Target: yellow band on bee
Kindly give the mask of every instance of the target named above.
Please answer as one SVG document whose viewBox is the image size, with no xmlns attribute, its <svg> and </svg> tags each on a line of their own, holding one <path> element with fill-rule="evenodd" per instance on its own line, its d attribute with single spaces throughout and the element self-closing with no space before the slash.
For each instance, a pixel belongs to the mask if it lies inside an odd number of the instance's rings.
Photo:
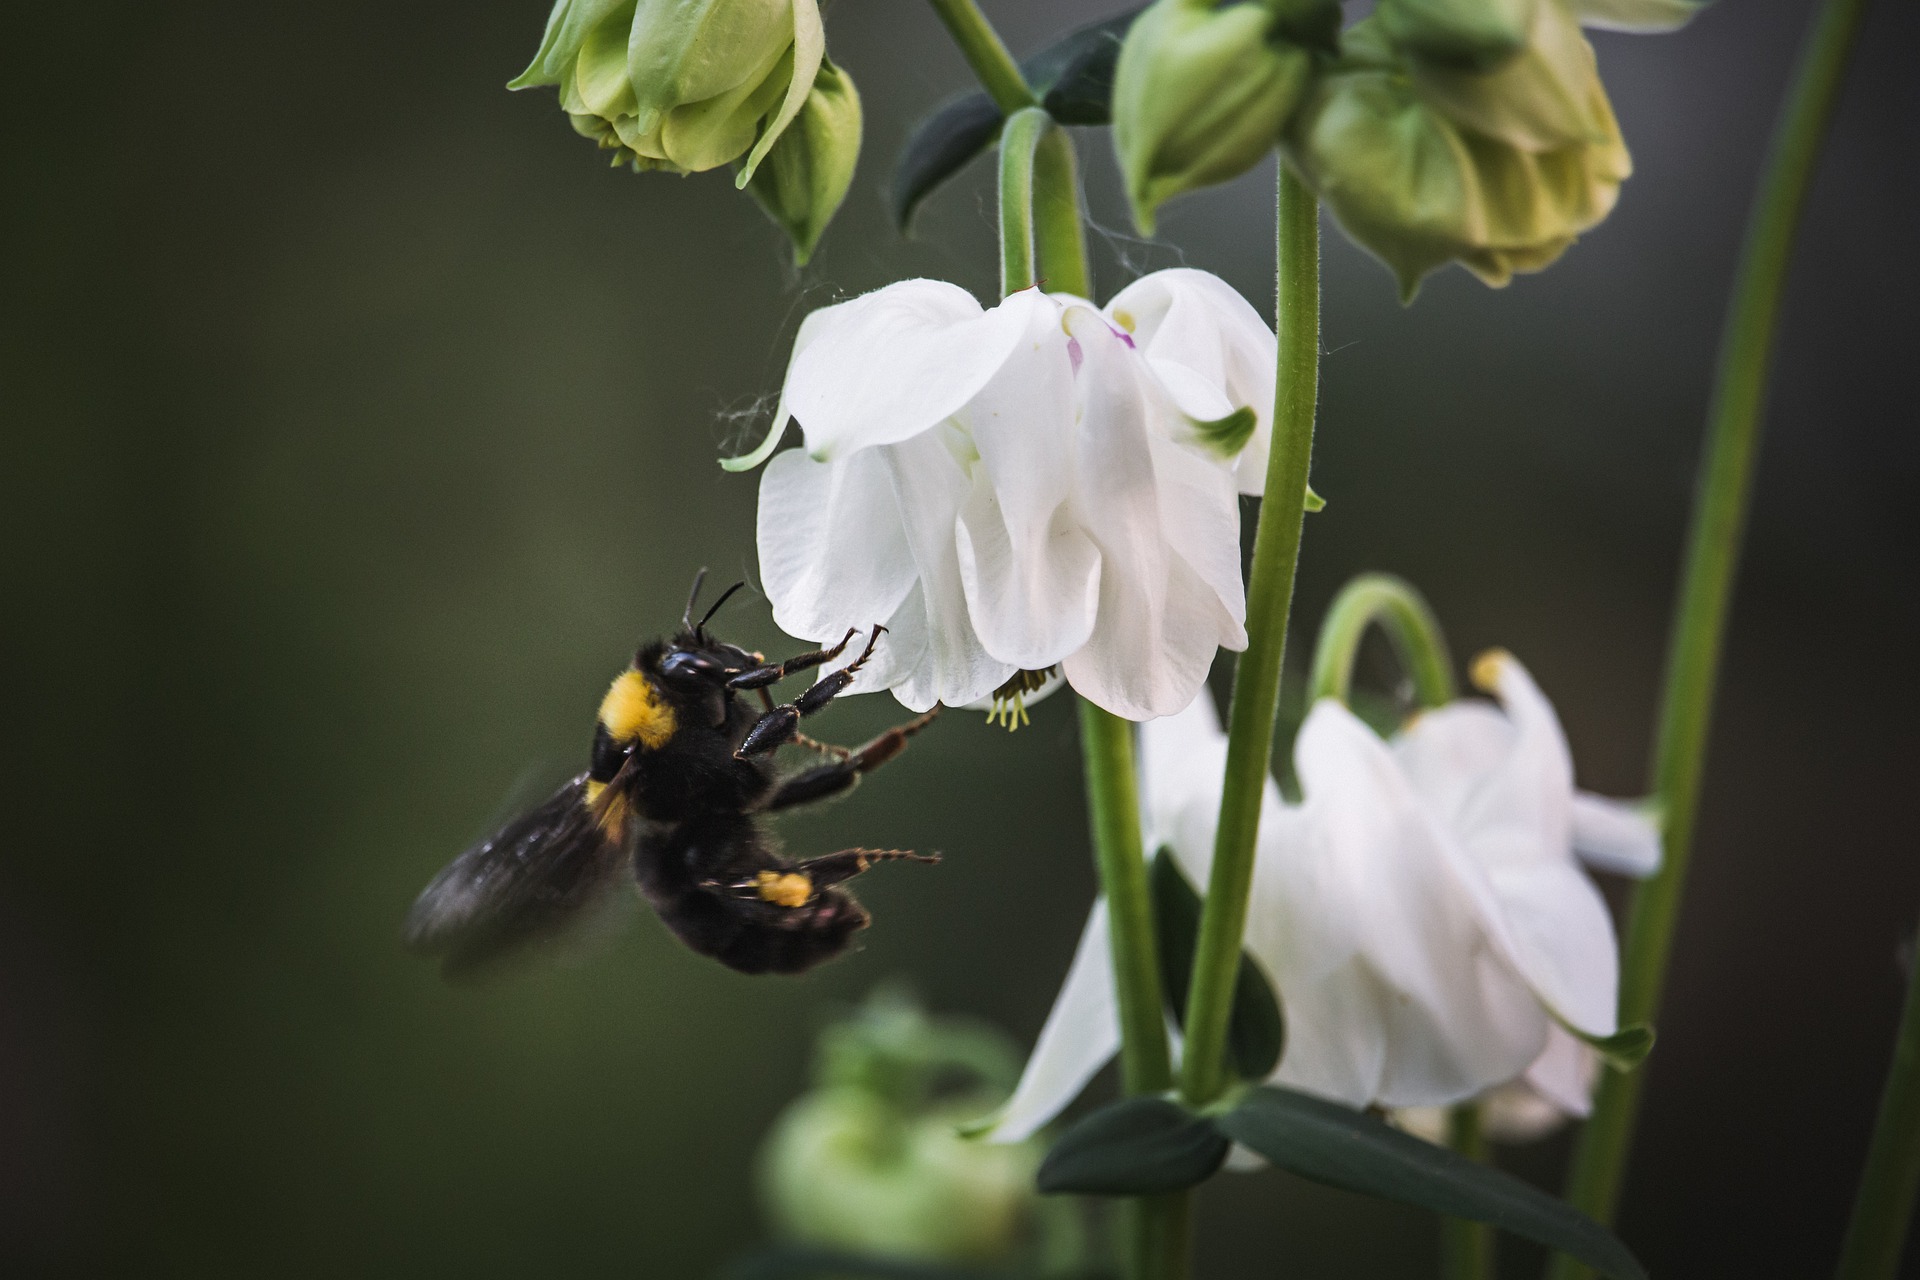
<svg viewBox="0 0 1920 1280">
<path fill-rule="evenodd" d="M 673 710 L 640 671 L 630 669 L 615 679 L 604 698 L 599 711 L 599 719 L 616 742 L 638 741 L 646 749 L 658 749 L 672 737 L 677 727 Z"/>
</svg>

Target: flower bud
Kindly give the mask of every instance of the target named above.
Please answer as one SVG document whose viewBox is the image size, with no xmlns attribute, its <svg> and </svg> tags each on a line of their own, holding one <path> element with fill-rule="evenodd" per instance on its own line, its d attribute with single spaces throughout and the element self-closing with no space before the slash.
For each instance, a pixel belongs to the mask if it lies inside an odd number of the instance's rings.
<svg viewBox="0 0 1920 1280">
<path fill-rule="evenodd" d="M 1425 62 L 1477 71 L 1491 70 L 1520 52 L 1525 46 L 1539 0 L 1380 0 L 1375 11 L 1382 29 L 1394 44 Z"/>
<path fill-rule="evenodd" d="M 616 152 L 615 163 L 631 162 L 635 168 L 687 173 L 711 169 L 745 157 L 738 182 L 742 187 L 803 107 L 823 59 L 824 35 L 815 0 L 557 0 L 536 59 L 509 88 L 555 85 L 576 130 Z"/>
<path fill-rule="evenodd" d="M 1300 113 L 1290 140 L 1290 156 L 1351 237 L 1383 260 L 1398 276 L 1404 298 L 1411 299 L 1422 276 L 1453 259 L 1491 285 L 1504 286 L 1514 272 L 1540 271 L 1610 211 L 1631 165 L 1611 112 L 1600 97 L 1602 137 L 1536 152 L 1464 127 L 1426 99 L 1413 82 L 1396 70 L 1364 67 L 1324 78 Z"/>
<path fill-rule="evenodd" d="M 822 1032 L 816 1056 L 814 1088 L 782 1113 L 760 1153 L 760 1187 L 763 1201 L 782 1236 L 794 1241 L 875 1257 L 1005 1265 L 1033 1246 L 1044 1210 L 1033 1182 L 1042 1149 L 1038 1143 L 996 1144 L 964 1139 L 959 1126 L 993 1107 L 1017 1070 L 1017 1058 L 1002 1034 L 974 1024 L 929 1018 L 903 996 L 882 990 L 853 1017 Z"/>
<path fill-rule="evenodd" d="M 1216 7 L 1214 0 L 1157 0 L 1132 25 L 1117 63 L 1113 95 L 1113 135 L 1138 226 L 1150 234 L 1157 207 L 1171 196 L 1232 178 L 1253 166 L 1273 147 L 1306 88 L 1311 74 L 1311 55 L 1298 39 L 1328 26 L 1316 20 L 1329 14 L 1337 27 L 1338 9 L 1314 0 L 1286 4 L 1230 3 Z"/>
<path fill-rule="evenodd" d="M 861 143 L 862 119 L 859 98 L 851 79 L 842 69 L 824 61 L 796 119 L 770 151 L 746 188 L 792 239 L 796 265 L 805 265 L 851 184 Z"/>
<path fill-rule="evenodd" d="M 1489 72 L 1432 64 L 1415 55 L 1409 60 L 1422 96 L 1462 126 L 1530 151 L 1545 151 L 1579 143 L 1604 143 L 1612 126 L 1612 115 L 1592 50 L 1564 0 L 1537 0 L 1523 50 Z"/>
</svg>

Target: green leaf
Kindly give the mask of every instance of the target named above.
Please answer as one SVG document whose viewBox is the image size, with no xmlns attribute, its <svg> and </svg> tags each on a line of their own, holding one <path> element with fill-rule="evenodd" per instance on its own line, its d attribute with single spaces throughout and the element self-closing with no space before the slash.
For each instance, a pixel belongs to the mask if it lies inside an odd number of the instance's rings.
<svg viewBox="0 0 1920 1280">
<path fill-rule="evenodd" d="M 1569 1032 L 1597 1051 L 1609 1067 L 1620 1072 L 1631 1071 L 1643 1062 L 1653 1048 L 1656 1036 L 1651 1024 L 1636 1023 L 1622 1028 L 1612 1035 L 1604 1037 L 1593 1036 L 1571 1027 L 1565 1027 Z"/>
<path fill-rule="evenodd" d="M 1184 1028 L 1186 1004 L 1198 934 L 1201 899 L 1169 851 L 1163 848 L 1155 853 L 1150 869 L 1163 989 L 1176 1022 Z M 1240 1078 L 1259 1082 L 1271 1074 L 1278 1062 L 1284 1045 L 1284 1025 L 1281 1010 L 1270 983 L 1256 962 L 1243 951 L 1236 979 L 1229 1029 L 1229 1056 Z"/>
<path fill-rule="evenodd" d="M 1297 1092 L 1267 1087 L 1250 1090 L 1214 1121 L 1223 1134 L 1269 1159 L 1274 1165 L 1311 1180 L 1382 1199 L 1418 1206 L 1452 1217 L 1486 1223 L 1553 1248 L 1616 1280 L 1645 1280 L 1646 1272 L 1618 1238 L 1571 1206 L 1507 1174 L 1399 1130 L 1370 1115 Z"/>
<path fill-rule="evenodd" d="M 1141 1195 L 1183 1190 L 1204 1181 L 1220 1168 L 1231 1145 L 1212 1122 L 1161 1096 L 1129 1097 L 1097 1110 L 1066 1129 L 1038 1168 L 1037 1186 L 1044 1193 L 1072 1193 L 1106 1195 Z"/>
<path fill-rule="evenodd" d="M 1304 508 L 1309 513 L 1317 512 L 1323 510 L 1326 505 L 1325 499 L 1309 487 L 1306 493 Z"/>
<path fill-rule="evenodd" d="M 896 227 L 904 233 L 920 201 L 995 141 L 1004 117 L 985 92 L 973 92 L 948 100 L 916 125 L 894 169 L 890 204 Z M 1123 37 L 1140 10 L 1135 9 L 1071 33 L 1022 62 L 1022 73 L 1041 98 L 1041 104 L 1058 123 L 1077 125 L 1108 124 L 1113 75 Z"/>
</svg>

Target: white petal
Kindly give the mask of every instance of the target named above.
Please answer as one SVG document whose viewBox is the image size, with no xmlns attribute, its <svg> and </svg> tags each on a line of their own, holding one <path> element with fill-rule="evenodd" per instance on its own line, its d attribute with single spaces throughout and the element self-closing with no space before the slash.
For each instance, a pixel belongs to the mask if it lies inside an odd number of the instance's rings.
<svg viewBox="0 0 1920 1280">
<path fill-rule="evenodd" d="M 1164 364 L 1182 365 L 1205 383 L 1216 387 L 1230 408 L 1251 407 L 1257 415 L 1257 430 L 1234 464 L 1240 492 L 1257 495 L 1263 491 L 1275 393 L 1277 338 L 1259 313 L 1226 282 L 1204 271 L 1179 268 L 1152 273 L 1128 286 L 1110 302 L 1105 312 L 1130 335 L 1158 369 Z M 1179 395 L 1178 374 L 1167 379 Z M 1224 416 L 1212 411 L 1203 420 Z"/>
<path fill-rule="evenodd" d="M 1099 596 L 1100 553 L 1079 526 L 1068 503 L 1072 491 L 1075 396 L 1073 363 L 1055 302 L 1033 290 L 1009 298 L 1003 308 L 1024 308 L 1028 326 L 997 376 L 956 416 L 978 450 L 971 495 L 961 512 L 958 546 L 962 578 L 973 623 L 986 649 L 998 659 L 1035 671 L 1053 665 L 1084 644 L 1093 627 Z"/>
<path fill-rule="evenodd" d="M 1140 385 L 1147 374 L 1136 353 L 1097 314 L 1074 307 L 1064 320 L 1081 350 L 1082 417 L 1076 437 L 1076 513 L 1102 554 L 1099 615 L 1088 643 L 1062 664 L 1068 679 L 1080 693 L 1114 714 L 1137 720 L 1172 714 L 1188 706 L 1203 682 L 1219 643 L 1234 636 L 1235 624 L 1218 595 L 1170 545 L 1163 523 L 1149 423 L 1156 408 Z"/>
<path fill-rule="evenodd" d="M 1020 296 L 987 312 L 958 285 L 924 279 L 903 281 L 815 313 L 804 350 L 797 343 L 783 392 L 783 405 L 804 428 L 808 452 L 822 461 L 850 450 L 905 441 L 952 417 L 993 379 L 1025 332 L 1031 303 Z"/>
<path fill-rule="evenodd" d="M 1226 743 L 1210 694 L 1203 686 L 1188 707 L 1176 714 L 1147 721 L 1139 730 L 1142 815 L 1146 833 L 1146 849 L 1149 854 L 1162 845 L 1205 846 L 1205 851 L 1190 847 L 1184 852 L 1196 856 L 1203 877 L 1210 866 L 1212 831 L 1195 832 L 1190 829 L 1190 815 L 1212 813 L 1216 818 L 1221 795 Z"/>
<path fill-rule="evenodd" d="M 1230 474 L 1217 461 L 1194 448 L 1153 437 L 1148 443 L 1154 463 L 1161 526 L 1168 544 L 1211 591 L 1216 601 L 1210 645 L 1237 651 L 1246 648 L 1244 582 L 1242 577 L 1239 502 Z"/>
<path fill-rule="evenodd" d="M 1599 1060 L 1597 1052 L 1557 1024 L 1550 1030 L 1547 1045 L 1540 1056 L 1526 1073 L 1525 1083 L 1560 1111 L 1571 1116 L 1585 1116 L 1590 1113 L 1592 1096 L 1599 1074 Z"/>
<path fill-rule="evenodd" d="M 1464 812 L 1456 834 L 1494 884 L 1520 967 L 1542 1000 L 1575 1028 L 1596 1035 L 1610 1035 L 1617 1027 L 1618 945 L 1604 899 L 1572 859 L 1573 800 L 1572 763 L 1564 735 L 1550 704 L 1518 660 L 1504 654 L 1488 659 L 1503 707 L 1514 728 L 1512 748 Z"/>
<path fill-rule="evenodd" d="M 1310 712 L 1295 752 L 1313 838 L 1302 841 L 1301 857 L 1281 861 L 1287 875 L 1309 881 L 1330 915 L 1345 916 L 1355 935 L 1357 970 L 1344 967 L 1316 983 L 1298 980 L 1294 970 L 1311 971 L 1325 959 L 1296 953 L 1276 972 L 1286 1003 L 1291 1043 L 1306 1041 L 1308 1061 L 1344 1061 L 1359 1069 L 1376 1057 L 1382 1063 L 1377 1084 L 1363 1079 L 1317 1081 L 1314 1087 L 1338 1097 L 1372 1086 L 1372 1101 L 1393 1107 L 1451 1103 L 1518 1075 L 1543 1047 L 1548 1019 L 1494 934 L 1500 919 L 1492 888 L 1472 861 L 1428 818 L 1385 745 L 1340 703 L 1325 699 Z M 1313 892 L 1297 891 L 1289 901 L 1311 900 Z M 1309 933 L 1314 925 L 1293 917 Z M 1368 993 L 1369 978 L 1382 990 Z"/>
<path fill-rule="evenodd" d="M 778 455 L 762 474 L 757 520 L 757 539 L 762 580 L 777 624 L 790 635 L 823 642 L 838 641 L 850 626 L 866 627 L 891 617 L 912 587 L 918 572 L 899 517 L 890 472 L 878 451 L 861 451 L 835 463 L 819 463 L 797 448 Z"/>
<path fill-rule="evenodd" d="M 1639 804 L 1576 791 L 1573 802 L 1573 846 L 1577 855 L 1591 868 L 1641 879 L 1656 873 L 1662 861 L 1663 851 L 1660 823 Z"/>
<path fill-rule="evenodd" d="M 924 615 L 925 653 L 933 696 L 943 704 L 961 706 L 987 696 L 1018 669 L 1012 664 L 995 660 L 985 650 L 969 619 L 961 578 L 956 542 L 957 511 L 972 486 L 949 446 L 948 430 L 930 432 L 880 451 L 892 477 L 897 509 L 918 571 Z"/>
<path fill-rule="evenodd" d="M 1510 720 L 1497 707 L 1479 700 L 1461 700 L 1417 715 L 1392 741 L 1392 751 L 1411 784 L 1436 817 L 1451 828 L 1462 825 L 1475 798 L 1490 776 L 1499 770 L 1514 747 L 1515 730 Z"/>
<path fill-rule="evenodd" d="M 1082 935 L 1066 979 L 1049 1014 L 1019 1082 L 989 1136 L 996 1142 L 1024 1141 L 1073 1101 L 1097 1072 L 1119 1051 L 1120 1035 L 1116 995 L 1110 958 L 1105 899 L 1096 903 Z"/>
</svg>

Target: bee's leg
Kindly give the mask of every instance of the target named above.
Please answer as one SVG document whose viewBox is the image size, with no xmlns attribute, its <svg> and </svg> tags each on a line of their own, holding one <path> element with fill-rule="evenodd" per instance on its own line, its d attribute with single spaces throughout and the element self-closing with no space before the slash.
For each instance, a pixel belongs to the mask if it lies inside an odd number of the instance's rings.
<svg viewBox="0 0 1920 1280">
<path fill-rule="evenodd" d="M 764 805 L 766 810 L 777 810 L 826 798 L 849 790 L 866 773 L 897 756 L 906 748 L 907 739 L 933 720 L 939 711 L 937 707 L 911 721 L 887 730 L 865 745 L 835 762 L 804 770 L 781 781 Z"/>
<path fill-rule="evenodd" d="M 778 663 L 761 665 L 736 674 L 728 680 L 728 687 L 737 690 L 761 690 L 794 674 L 818 666 L 838 656 L 857 633 L 857 629 L 850 629 L 842 641 L 830 648 L 808 652 Z"/>
<path fill-rule="evenodd" d="M 776 707 L 762 716 L 748 732 L 735 756 L 742 759 L 769 752 L 795 739 L 801 718 L 821 710 L 852 683 L 856 673 L 871 656 L 885 627 L 876 625 L 863 652 L 849 665 L 822 678 L 793 701 Z M 768 671 L 779 672 L 804 659 L 808 665 L 816 665 L 841 651 L 854 633 L 850 633 L 834 650 L 805 655 L 779 667 L 766 667 L 734 677 L 731 685 Z M 770 683 L 780 676 L 767 676 L 763 683 Z"/>
<path fill-rule="evenodd" d="M 807 860 L 784 870 L 764 869 L 749 877 L 726 882 L 704 881 L 704 887 L 725 892 L 735 897 L 756 900 L 790 910 L 807 906 L 823 891 L 852 879 L 880 863 L 905 860 L 931 864 L 941 861 L 938 854 L 920 854 L 912 851 L 853 848 Z"/>
</svg>

